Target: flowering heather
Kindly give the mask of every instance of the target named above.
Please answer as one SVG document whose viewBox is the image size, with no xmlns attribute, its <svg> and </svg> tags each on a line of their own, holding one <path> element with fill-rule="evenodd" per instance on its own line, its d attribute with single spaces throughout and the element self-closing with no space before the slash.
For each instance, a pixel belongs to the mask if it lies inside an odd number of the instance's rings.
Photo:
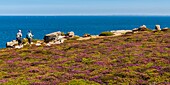
<svg viewBox="0 0 170 85">
<path fill-rule="evenodd" d="M 135 34 L 125 35 L 114 37 L 106 37 L 97 39 L 83 40 L 85 41 L 68 40 L 64 43 L 59 45 L 53 45 L 50 47 L 42 46 L 38 47 L 34 46 L 30 47 L 25 47 L 21 49 L 0 49 L 0 84 L 5 85 L 15 85 L 19 84 L 24 85 L 54 85 L 63 84 L 84 85 L 88 85 L 94 84 L 92 85 L 108 84 L 113 85 L 111 84 L 140 85 L 146 85 L 150 84 L 157 85 L 166 85 L 170 84 L 170 32 L 147 32 L 143 31 L 145 32 L 140 32 Z"/>
</svg>

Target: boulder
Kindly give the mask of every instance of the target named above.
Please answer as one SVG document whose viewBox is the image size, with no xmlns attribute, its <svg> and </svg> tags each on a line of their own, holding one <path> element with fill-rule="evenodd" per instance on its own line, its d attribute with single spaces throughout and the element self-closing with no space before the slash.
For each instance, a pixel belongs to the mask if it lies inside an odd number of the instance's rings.
<svg viewBox="0 0 170 85">
<path fill-rule="evenodd" d="M 146 25 L 143 25 L 138 28 L 147 28 Z"/>
<path fill-rule="evenodd" d="M 64 39 L 64 38 L 60 40 L 60 43 L 65 43 L 63 42 L 67 39 Z"/>
<path fill-rule="evenodd" d="M 160 25 L 155 25 L 155 30 L 157 31 L 161 31 Z"/>
<path fill-rule="evenodd" d="M 145 26 L 147 25 L 143 25 L 139 27 L 138 30 L 139 31 L 147 31 L 149 29 Z"/>
<path fill-rule="evenodd" d="M 49 43 L 47 43 L 46 46 L 49 47 L 52 45 Z"/>
<path fill-rule="evenodd" d="M 21 46 L 17 45 L 17 46 L 13 47 L 18 49 L 23 48 L 23 45 L 19 45 Z"/>
<path fill-rule="evenodd" d="M 83 37 L 91 37 L 91 35 L 89 34 L 84 34 Z"/>
<path fill-rule="evenodd" d="M 167 26 L 166 28 L 164 28 L 160 31 L 168 31 L 169 30 Z"/>
<path fill-rule="evenodd" d="M 6 47 L 9 48 L 14 48 L 16 44 L 17 46 L 18 42 L 19 41 L 14 40 L 10 42 L 8 42 L 6 43 Z"/>
<path fill-rule="evenodd" d="M 132 29 L 132 32 L 138 32 L 139 30 L 139 28 L 136 28 Z"/>
<path fill-rule="evenodd" d="M 57 39 L 59 35 L 60 36 L 61 36 L 61 32 L 59 30 L 58 32 L 55 32 L 48 34 L 47 33 L 44 37 L 44 42 L 48 43 L 49 42 Z"/>
<path fill-rule="evenodd" d="M 69 31 L 67 35 L 70 37 L 74 37 L 75 35 L 75 34 L 72 30 L 70 33 Z"/>
<path fill-rule="evenodd" d="M 35 46 L 41 46 L 41 43 L 36 43 Z"/>
</svg>

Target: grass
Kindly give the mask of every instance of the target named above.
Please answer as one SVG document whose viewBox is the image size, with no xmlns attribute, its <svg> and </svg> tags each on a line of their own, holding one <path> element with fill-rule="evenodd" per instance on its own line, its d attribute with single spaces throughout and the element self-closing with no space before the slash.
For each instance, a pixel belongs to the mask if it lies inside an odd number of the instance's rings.
<svg viewBox="0 0 170 85">
<path fill-rule="evenodd" d="M 20 85 L 52 85 L 56 84 L 67 85 L 88 85 L 111 84 L 109 85 L 116 84 L 126 84 L 124 85 L 130 84 L 134 85 L 137 84 L 141 85 L 141 84 L 145 85 L 150 84 L 170 84 L 170 31 L 164 32 L 147 32 L 143 31 L 145 32 L 140 32 L 135 34 L 118 36 L 116 37 L 108 37 L 97 39 L 86 40 L 84 41 L 68 40 L 64 43 L 60 45 L 54 45 L 50 47 L 42 46 L 40 47 L 32 46 L 25 47 L 21 49 L 0 49 L 0 84 L 5 85 L 9 85 L 13 84 Z"/>
</svg>

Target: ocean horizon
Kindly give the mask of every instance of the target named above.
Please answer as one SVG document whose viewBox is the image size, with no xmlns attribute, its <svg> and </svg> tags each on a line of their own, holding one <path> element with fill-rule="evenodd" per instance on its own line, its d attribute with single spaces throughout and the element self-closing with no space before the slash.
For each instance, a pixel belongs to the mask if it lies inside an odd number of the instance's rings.
<svg viewBox="0 0 170 85">
<path fill-rule="evenodd" d="M 0 48 L 5 48 L 6 46 L 6 42 L 8 42 L 16 39 L 16 32 L 17 34 L 18 30 L 22 30 L 23 36 L 24 39 L 28 30 L 31 30 L 34 36 L 34 39 L 43 39 L 44 35 L 53 32 L 60 31 L 66 33 L 70 31 L 74 31 L 76 35 L 82 36 L 83 35 L 86 33 L 88 33 L 94 35 L 98 35 L 102 32 L 104 31 L 119 30 L 131 30 L 134 28 L 136 28 L 142 25 L 146 25 L 148 28 L 153 29 L 154 29 L 155 25 L 157 24 L 161 25 L 161 28 L 168 27 L 170 27 L 170 16 L 128 16 L 130 15 L 124 16 L 79 16 L 1 16 L 0 14 Z"/>
</svg>

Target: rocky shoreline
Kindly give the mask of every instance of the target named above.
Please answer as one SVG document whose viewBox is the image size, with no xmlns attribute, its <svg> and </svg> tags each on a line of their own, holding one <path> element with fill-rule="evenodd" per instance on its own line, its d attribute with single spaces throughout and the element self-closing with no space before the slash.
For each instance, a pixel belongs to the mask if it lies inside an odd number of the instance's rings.
<svg viewBox="0 0 170 85">
<path fill-rule="evenodd" d="M 44 40 L 38 40 L 35 42 L 31 43 L 31 45 L 39 46 L 43 45 L 44 46 L 50 46 L 56 44 L 60 44 L 64 43 L 64 41 L 69 39 L 78 40 L 85 40 L 97 38 L 102 38 L 107 36 L 94 35 L 86 34 L 84 36 L 80 37 L 81 36 L 76 36 L 74 32 L 73 31 L 69 32 L 66 34 L 63 33 L 59 31 L 58 32 L 54 32 L 49 34 L 47 34 L 44 36 Z M 150 30 L 149 27 L 148 29 L 146 25 L 143 25 L 137 28 L 135 28 L 131 30 L 117 30 L 107 31 L 109 32 L 113 34 L 114 35 L 109 36 L 112 37 L 119 36 L 127 34 L 132 34 L 137 33 L 141 31 L 150 31 L 154 32 L 161 31 L 166 31 L 170 29 L 167 27 L 166 27 L 162 29 L 161 29 L 160 25 L 155 25 L 155 30 Z M 15 40 L 13 40 L 11 41 L 6 43 L 6 48 L 22 48 L 24 46 L 28 45 L 28 44 L 25 38 L 23 40 L 25 43 L 21 46 L 16 45 L 19 43 Z"/>
</svg>

